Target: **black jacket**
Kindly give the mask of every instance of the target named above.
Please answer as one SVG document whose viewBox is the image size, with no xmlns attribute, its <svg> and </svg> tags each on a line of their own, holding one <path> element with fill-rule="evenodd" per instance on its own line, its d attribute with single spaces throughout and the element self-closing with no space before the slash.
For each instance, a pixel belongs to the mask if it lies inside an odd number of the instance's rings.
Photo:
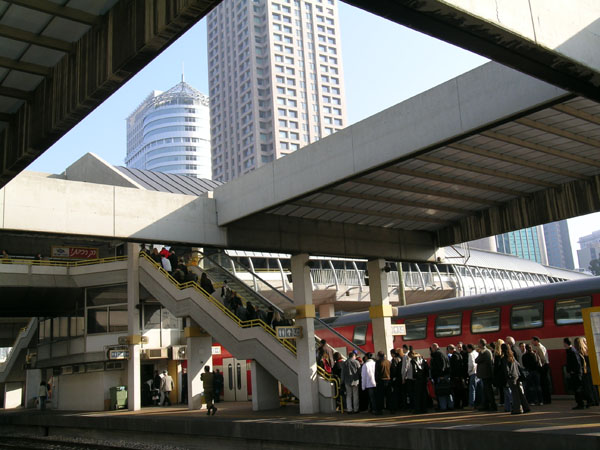
<svg viewBox="0 0 600 450">
<path fill-rule="evenodd" d="M 436 379 L 444 375 L 448 375 L 450 371 L 450 367 L 448 357 L 444 354 L 443 354 L 439 349 L 431 353 L 431 366 L 430 364 L 431 372 L 431 378 Z"/>
</svg>

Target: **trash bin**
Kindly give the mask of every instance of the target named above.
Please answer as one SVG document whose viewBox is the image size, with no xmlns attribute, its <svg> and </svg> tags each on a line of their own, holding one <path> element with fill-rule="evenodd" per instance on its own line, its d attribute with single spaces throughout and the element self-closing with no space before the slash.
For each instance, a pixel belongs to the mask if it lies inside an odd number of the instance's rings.
<svg viewBox="0 0 600 450">
<path fill-rule="evenodd" d="M 110 409 L 113 410 L 127 408 L 127 386 L 116 386 L 110 388 Z"/>
</svg>

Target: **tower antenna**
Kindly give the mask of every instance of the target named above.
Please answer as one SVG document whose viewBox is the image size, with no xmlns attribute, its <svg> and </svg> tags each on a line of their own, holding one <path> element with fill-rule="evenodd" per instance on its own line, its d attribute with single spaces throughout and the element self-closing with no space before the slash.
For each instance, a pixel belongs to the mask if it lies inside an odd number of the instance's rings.
<svg viewBox="0 0 600 450">
<path fill-rule="evenodd" d="M 181 82 L 184 82 L 184 62 L 182 62 L 182 69 Z"/>
</svg>

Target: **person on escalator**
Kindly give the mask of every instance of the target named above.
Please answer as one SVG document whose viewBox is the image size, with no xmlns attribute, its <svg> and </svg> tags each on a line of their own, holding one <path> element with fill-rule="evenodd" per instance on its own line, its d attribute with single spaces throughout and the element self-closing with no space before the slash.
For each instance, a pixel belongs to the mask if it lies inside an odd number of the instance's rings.
<svg viewBox="0 0 600 450">
<path fill-rule="evenodd" d="M 212 294 L 215 290 L 211 281 L 208 277 L 204 271 L 201 276 L 200 284 L 201 288 L 209 294 Z"/>
<path fill-rule="evenodd" d="M 150 255 L 153 261 L 158 264 L 161 264 L 161 260 L 162 258 L 157 249 L 153 247 L 152 252 Z"/>
<path fill-rule="evenodd" d="M 246 320 L 255 320 L 257 317 L 257 313 L 255 308 L 252 304 L 252 303 L 248 301 L 246 305 Z"/>
</svg>

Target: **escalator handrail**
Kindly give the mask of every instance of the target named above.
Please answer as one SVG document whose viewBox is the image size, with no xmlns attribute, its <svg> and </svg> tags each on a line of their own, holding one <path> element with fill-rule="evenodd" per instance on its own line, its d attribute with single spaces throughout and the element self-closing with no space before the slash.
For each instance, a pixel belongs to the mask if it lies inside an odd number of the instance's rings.
<svg viewBox="0 0 600 450">
<path fill-rule="evenodd" d="M 248 267 L 242 263 L 234 260 L 228 255 L 224 251 L 219 253 L 225 255 L 229 259 L 234 261 L 234 263 L 239 265 L 262 283 L 269 287 L 273 291 L 277 293 L 277 294 L 288 302 L 293 305 L 293 300 L 258 275 Z M 220 267 L 227 272 L 232 275 L 231 272 L 213 260 L 210 255 L 206 255 L 202 252 L 198 252 L 208 259 L 212 262 Z"/>
<path fill-rule="evenodd" d="M 296 355 L 296 348 L 294 344 L 288 340 L 279 339 L 276 334 L 273 328 L 260 319 L 242 320 L 238 317 L 224 305 L 201 287 L 196 281 L 190 281 L 183 283 L 179 282 L 160 265 L 147 254 L 142 252 L 139 256 L 146 259 L 164 275 L 178 290 L 182 290 L 190 288 L 198 292 L 209 301 L 222 311 L 227 316 L 231 319 L 241 328 L 247 328 L 259 326 L 272 336 L 285 348 L 295 355 Z"/>
<path fill-rule="evenodd" d="M 314 318 L 318 323 L 342 340 L 348 345 L 362 354 L 366 354 L 366 351 L 359 347 L 336 330 L 320 319 L 318 318 Z M 276 292 L 287 300 L 293 304 L 293 300 L 281 292 L 276 288 L 257 275 L 251 270 L 239 262 L 235 261 L 235 263 L 241 266 L 259 280 L 267 285 L 271 290 Z M 227 272 L 231 277 L 235 277 L 235 275 L 215 261 L 208 255 L 198 252 L 204 257 L 217 266 L 223 271 Z M 273 307 L 277 309 L 280 313 L 284 311 L 274 305 L 267 299 L 259 293 L 248 287 L 250 291 L 254 292 L 267 302 Z M 222 252 L 227 258 L 232 259 L 230 256 L 223 252 Z"/>
</svg>

